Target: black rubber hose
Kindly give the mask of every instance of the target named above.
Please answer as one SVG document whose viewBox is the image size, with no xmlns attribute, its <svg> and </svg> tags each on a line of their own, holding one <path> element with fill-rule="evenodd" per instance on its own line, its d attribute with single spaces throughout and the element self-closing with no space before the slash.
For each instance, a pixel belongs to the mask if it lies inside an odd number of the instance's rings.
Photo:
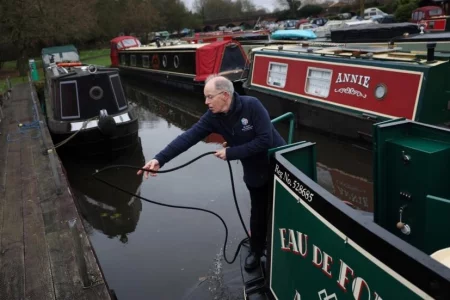
<svg viewBox="0 0 450 300">
<path fill-rule="evenodd" d="M 99 173 L 103 172 L 109 169 L 118 168 L 128 168 L 150 172 L 155 173 L 167 173 L 172 172 L 187 166 L 191 164 L 201 158 L 211 154 L 216 154 L 215 150 L 210 152 L 207 152 L 191 160 L 184 164 L 177 167 L 165 170 L 151 171 L 138 167 L 127 165 L 115 165 L 106 167 L 99 170 L 93 173 L 92 176 L 97 180 L 111 187 L 121 191 L 131 196 L 133 196 L 150 203 L 159 205 L 167 207 L 185 209 L 196 210 L 205 212 L 211 214 L 215 216 L 221 221 L 224 226 L 225 230 L 225 235 L 224 248 L 223 253 L 225 261 L 229 264 L 234 263 L 241 247 L 250 237 L 242 217 L 237 200 L 235 189 L 233 174 L 230 162 L 227 160 L 232 188 L 233 196 L 238 214 L 242 225 L 247 236 L 247 238 L 243 239 L 239 244 L 232 260 L 230 262 L 226 256 L 226 247 L 228 239 L 228 229 L 224 220 L 216 213 L 209 210 L 195 207 L 174 205 L 162 203 L 145 198 L 125 190 L 120 187 L 110 183 L 102 179 L 97 177 Z"/>
</svg>

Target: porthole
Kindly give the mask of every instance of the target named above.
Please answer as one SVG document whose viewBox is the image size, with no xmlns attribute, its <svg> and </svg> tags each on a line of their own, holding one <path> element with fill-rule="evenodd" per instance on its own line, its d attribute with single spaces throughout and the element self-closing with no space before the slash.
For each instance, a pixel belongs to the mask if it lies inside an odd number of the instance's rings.
<svg viewBox="0 0 450 300">
<path fill-rule="evenodd" d="M 375 96 L 377 100 L 381 100 L 385 97 L 387 93 L 387 89 L 386 85 L 382 84 L 380 84 L 376 86 L 375 91 Z"/>
<path fill-rule="evenodd" d="M 98 86 L 95 86 L 91 88 L 89 92 L 90 97 L 95 100 L 100 100 L 103 96 L 103 90 L 102 88 Z"/>
<path fill-rule="evenodd" d="M 180 67 L 179 66 L 179 62 L 180 64 L 178 55 L 175 55 L 174 57 L 174 61 L 173 61 L 175 69 L 176 68 Z"/>
<path fill-rule="evenodd" d="M 164 68 L 168 67 L 167 66 L 167 57 L 165 54 L 162 59 L 162 63 Z"/>
</svg>

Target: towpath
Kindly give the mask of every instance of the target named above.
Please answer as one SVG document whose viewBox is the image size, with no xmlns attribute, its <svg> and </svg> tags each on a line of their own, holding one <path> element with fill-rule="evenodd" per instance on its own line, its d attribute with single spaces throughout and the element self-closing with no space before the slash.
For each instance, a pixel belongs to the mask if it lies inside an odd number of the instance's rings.
<svg viewBox="0 0 450 300">
<path fill-rule="evenodd" d="M 43 117 L 37 112 L 39 105 L 36 93 L 28 82 L 13 86 L 10 99 L 3 99 L 3 106 L 0 112 L 0 268 L 0 300 L 12 299 L 52 300 L 63 299 L 112 299 L 79 215 L 60 161 L 56 154 L 45 151 L 53 145 L 47 128 L 42 121 Z"/>
</svg>

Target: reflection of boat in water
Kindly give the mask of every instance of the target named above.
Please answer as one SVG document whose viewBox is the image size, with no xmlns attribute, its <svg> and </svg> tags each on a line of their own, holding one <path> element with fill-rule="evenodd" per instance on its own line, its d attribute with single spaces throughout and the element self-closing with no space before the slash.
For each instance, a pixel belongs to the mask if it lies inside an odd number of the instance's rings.
<svg viewBox="0 0 450 300">
<path fill-rule="evenodd" d="M 207 108 L 204 104 L 199 101 L 193 101 L 192 96 L 187 96 L 184 93 L 172 91 L 168 92 L 167 89 L 153 86 L 142 87 L 130 81 L 124 81 L 124 89 L 129 101 L 137 104 L 137 110 L 143 109 L 148 110 L 161 117 L 184 130 L 189 128 L 198 121 L 199 118 L 206 112 Z M 219 134 L 211 134 L 203 141 L 207 143 L 223 143 L 224 139 Z M 145 115 L 147 114 L 139 113 L 138 112 L 140 121 L 146 121 Z"/>
<path fill-rule="evenodd" d="M 102 232 L 110 238 L 117 237 L 125 244 L 128 240 L 127 234 L 135 231 L 140 215 L 142 208 L 142 203 L 140 199 L 108 187 L 93 178 L 91 174 L 97 170 L 110 165 L 125 165 L 142 166 L 145 162 L 140 141 L 135 148 L 128 151 L 122 156 L 113 160 L 105 161 L 96 160 L 88 161 L 85 160 L 81 163 L 71 158 L 61 157 L 64 163 L 64 167 L 69 179 L 72 192 L 77 200 L 77 205 L 80 212 L 84 219 L 94 228 Z M 140 186 L 142 182 L 142 176 L 136 176 L 136 170 L 132 169 L 122 168 L 119 170 L 112 169 L 101 173 L 99 177 L 132 193 L 140 195 Z"/>
</svg>

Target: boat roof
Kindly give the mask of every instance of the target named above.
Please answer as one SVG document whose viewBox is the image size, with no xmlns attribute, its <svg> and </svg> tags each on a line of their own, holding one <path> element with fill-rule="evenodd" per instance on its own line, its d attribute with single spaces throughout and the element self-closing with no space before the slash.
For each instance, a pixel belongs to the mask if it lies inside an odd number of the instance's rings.
<svg viewBox="0 0 450 300">
<path fill-rule="evenodd" d="M 162 46 L 158 47 L 155 45 L 144 45 L 140 47 L 131 47 L 120 51 L 137 51 L 156 50 L 172 50 L 170 49 L 177 50 L 183 49 L 188 50 L 194 50 L 205 46 L 211 44 L 209 43 L 195 44 L 185 43 L 181 43 L 183 44 L 165 45 L 160 45 Z"/>
<path fill-rule="evenodd" d="M 450 53 L 445 53 L 435 52 L 435 61 L 428 63 L 426 57 L 428 52 L 424 51 L 401 51 L 402 47 L 395 47 L 391 48 L 387 47 L 378 47 L 374 46 L 364 47 L 349 47 L 341 46 L 335 47 L 331 46 L 329 47 L 311 46 L 307 43 L 301 43 L 303 44 L 291 45 L 277 45 L 261 47 L 252 49 L 252 52 L 258 52 L 260 53 L 267 52 L 271 53 L 276 52 L 278 53 L 283 52 L 287 54 L 310 55 L 317 55 L 333 57 L 341 57 L 352 58 L 385 60 L 403 62 L 408 62 L 416 64 L 426 64 L 428 66 L 433 66 L 448 62 L 450 58 Z"/>
<path fill-rule="evenodd" d="M 59 75 L 57 76 L 56 76 L 52 73 L 50 69 L 52 67 L 46 68 L 49 70 L 49 74 L 51 74 L 52 78 L 57 79 L 61 76 L 65 76 L 60 78 L 63 78 L 72 79 L 76 77 L 80 77 L 87 76 L 93 74 L 112 74 L 117 73 L 118 75 L 118 69 L 112 68 L 107 68 L 100 66 L 94 66 L 98 69 L 93 73 L 90 73 L 88 69 L 90 65 L 84 65 L 80 66 L 76 66 L 68 68 L 58 68 Z"/>
<path fill-rule="evenodd" d="M 59 46 L 43 48 L 41 52 L 42 55 L 58 53 L 70 52 L 74 52 L 78 53 L 78 51 L 76 47 L 74 45 L 71 44 L 67 45 Z"/>
</svg>

